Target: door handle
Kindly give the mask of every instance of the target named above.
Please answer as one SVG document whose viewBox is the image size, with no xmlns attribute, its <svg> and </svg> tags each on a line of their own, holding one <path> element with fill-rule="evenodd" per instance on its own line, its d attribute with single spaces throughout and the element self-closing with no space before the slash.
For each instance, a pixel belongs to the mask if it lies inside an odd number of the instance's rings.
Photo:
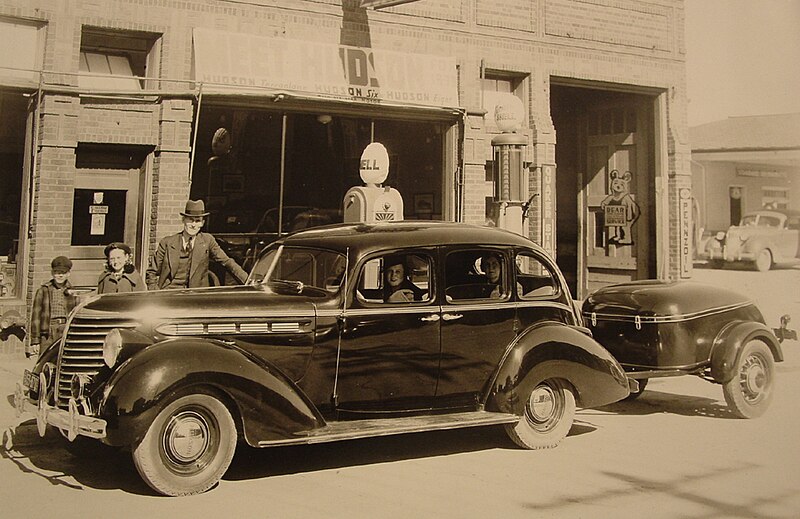
<svg viewBox="0 0 800 519">
<path fill-rule="evenodd" d="M 440 318 L 438 314 L 432 314 L 426 317 L 422 317 L 420 320 L 424 322 L 435 322 L 439 320 Z"/>
<path fill-rule="evenodd" d="M 459 319 L 463 317 L 463 315 L 461 314 L 449 314 L 445 313 L 447 314 L 443 314 L 442 319 L 445 321 L 451 321 Z"/>
</svg>

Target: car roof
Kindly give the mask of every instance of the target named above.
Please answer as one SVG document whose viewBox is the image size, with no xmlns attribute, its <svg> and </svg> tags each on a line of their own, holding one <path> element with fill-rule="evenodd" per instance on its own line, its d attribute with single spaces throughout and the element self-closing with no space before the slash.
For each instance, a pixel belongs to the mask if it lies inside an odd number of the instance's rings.
<svg viewBox="0 0 800 519">
<path fill-rule="evenodd" d="M 296 232 L 276 241 L 286 245 L 323 247 L 343 252 L 349 247 L 364 252 L 405 247 L 430 247 L 444 245 L 523 246 L 542 251 L 541 247 L 521 235 L 498 228 L 451 222 L 431 221 L 407 221 L 337 224 L 316 227 Z"/>
<path fill-rule="evenodd" d="M 762 215 L 785 216 L 791 218 L 795 218 L 800 217 L 800 211 L 796 210 L 788 209 L 761 209 L 752 211 L 745 214 L 745 216 L 754 215 L 758 214 Z"/>
</svg>

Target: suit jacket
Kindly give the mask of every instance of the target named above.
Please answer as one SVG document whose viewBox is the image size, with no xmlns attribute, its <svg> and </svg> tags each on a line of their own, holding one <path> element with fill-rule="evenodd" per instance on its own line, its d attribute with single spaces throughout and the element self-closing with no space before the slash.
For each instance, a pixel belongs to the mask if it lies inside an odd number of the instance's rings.
<svg viewBox="0 0 800 519">
<path fill-rule="evenodd" d="M 209 287 L 208 272 L 210 259 L 221 264 L 243 284 L 247 278 L 247 273 L 231 258 L 221 249 L 216 240 L 211 234 L 199 232 L 195 237 L 190 259 L 190 269 L 188 277 L 188 287 Z M 182 244 L 181 232 L 166 237 L 161 240 L 146 272 L 146 282 L 149 289 L 162 289 L 168 287 L 174 276 L 179 263 Z"/>
</svg>

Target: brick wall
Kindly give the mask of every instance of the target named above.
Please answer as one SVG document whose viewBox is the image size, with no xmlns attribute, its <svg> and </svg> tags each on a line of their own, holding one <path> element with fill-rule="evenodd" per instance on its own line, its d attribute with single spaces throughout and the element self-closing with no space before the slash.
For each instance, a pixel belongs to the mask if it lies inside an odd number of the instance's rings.
<svg viewBox="0 0 800 519">
<path fill-rule="evenodd" d="M 192 28 L 197 27 L 333 43 L 369 44 L 377 48 L 455 57 L 459 66 L 460 105 L 468 111 L 464 139 L 464 221 L 483 223 L 486 197 L 492 192 L 483 172 L 491 150 L 491 134 L 487 133 L 481 113 L 480 66 L 528 75 L 527 93 L 530 127 L 531 190 L 536 189 L 538 167 L 555 164 L 555 136 L 549 114 L 549 89 L 552 76 L 599 86 L 608 83 L 646 88 L 667 97 L 664 142 L 669 196 L 668 215 L 655 215 L 668 220 L 669 267 L 662 270 L 672 275 L 678 270 L 677 191 L 689 179 L 689 152 L 686 133 L 685 57 L 682 0 L 655 0 L 646 3 L 627 0 L 427 0 L 375 11 L 358 9 L 356 0 L 244 0 L 234 3 L 209 0 L 88 0 L 84 2 L 54 2 L 46 0 L 0 0 L 0 15 L 40 21 L 46 25 L 43 60 L 46 81 L 60 85 L 75 85 L 82 25 L 147 32 L 161 36 L 158 44 L 161 58 L 157 65 L 161 91 L 185 92 L 192 77 Z M 152 192 L 148 197 L 146 254 L 159 238 L 180 228 L 179 214 L 189 193 L 189 170 L 193 109 L 191 100 L 165 97 L 155 102 L 99 102 L 61 94 L 47 94 L 44 101 L 41 119 L 41 145 L 33 187 L 35 199 L 28 269 L 28 298 L 36 285 L 48 277 L 50 257 L 69 243 L 68 204 L 74 176 L 74 149 L 79 141 L 154 145 L 152 165 Z M 532 233 L 540 221 L 536 200 L 529 224 Z"/>
</svg>

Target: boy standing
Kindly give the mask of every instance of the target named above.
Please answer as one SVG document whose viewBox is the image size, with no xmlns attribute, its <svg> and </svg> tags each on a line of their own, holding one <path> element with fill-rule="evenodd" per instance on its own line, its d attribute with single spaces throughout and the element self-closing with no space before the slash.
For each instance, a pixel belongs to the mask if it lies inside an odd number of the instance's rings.
<svg viewBox="0 0 800 519">
<path fill-rule="evenodd" d="M 68 280 L 72 266 L 71 260 L 64 256 L 58 256 L 52 260 L 51 265 L 52 278 L 42 285 L 37 291 L 33 303 L 30 322 L 30 341 L 26 349 L 26 357 L 37 355 L 62 336 L 67 317 L 76 304 L 76 297 L 70 293 L 71 285 Z"/>
</svg>

